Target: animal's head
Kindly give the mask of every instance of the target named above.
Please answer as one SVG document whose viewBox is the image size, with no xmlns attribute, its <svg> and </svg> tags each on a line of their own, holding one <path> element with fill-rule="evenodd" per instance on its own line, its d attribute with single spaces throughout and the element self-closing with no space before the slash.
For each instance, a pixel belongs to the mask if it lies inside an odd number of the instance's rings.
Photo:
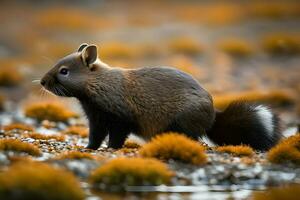
<svg viewBox="0 0 300 200">
<path fill-rule="evenodd" d="M 89 45 L 84 43 L 78 48 L 77 52 L 71 54 L 59 60 L 50 71 L 46 73 L 40 82 L 43 87 L 53 93 L 59 96 L 77 97 L 82 94 L 85 90 L 85 85 L 89 75 L 97 69 L 95 64 L 97 60 L 97 47 L 94 45 Z"/>
</svg>

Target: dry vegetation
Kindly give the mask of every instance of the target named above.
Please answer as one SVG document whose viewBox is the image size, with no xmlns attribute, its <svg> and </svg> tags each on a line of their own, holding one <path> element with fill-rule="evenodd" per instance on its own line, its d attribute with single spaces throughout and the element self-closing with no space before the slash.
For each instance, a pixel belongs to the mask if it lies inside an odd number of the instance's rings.
<svg viewBox="0 0 300 200">
<path fill-rule="evenodd" d="M 8 125 L 7 125 L 3 127 L 4 131 L 11 131 L 15 130 L 19 131 L 19 130 L 23 131 L 27 131 L 31 132 L 34 131 L 34 127 L 30 125 L 21 123 L 13 123 Z"/>
<path fill-rule="evenodd" d="M 69 127 L 61 133 L 64 133 L 62 134 L 71 135 L 77 135 L 81 137 L 87 137 L 88 135 L 88 128 L 84 126 L 74 125 Z"/>
<path fill-rule="evenodd" d="M 96 158 L 94 156 L 90 154 L 85 152 L 75 151 L 67 151 L 69 152 L 64 152 L 58 155 L 55 159 L 59 160 L 66 159 L 78 160 L 85 159 L 92 160 Z"/>
<path fill-rule="evenodd" d="M 50 135 L 48 135 L 37 133 L 29 133 L 24 136 L 27 137 L 40 140 L 53 140 L 51 139 L 62 142 L 63 140 L 64 142 L 65 138 L 63 135 L 54 134 Z"/>
<path fill-rule="evenodd" d="M 218 152 L 231 154 L 235 156 L 253 156 L 255 153 L 253 149 L 251 147 L 243 145 L 238 145 L 236 146 L 230 145 L 226 146 L 220 146 L 216 148 L 217 153 Z"/>
<path fill-rule="evenodd" d="M 279 105 L 290 104 L 295 102 L 295 96 L 291 91 L 287 90 L 277 90 L 265 91 L 261 91 L 257 90 L 259 91 L 250 91 L 235 93 L 229 93 L 222 95 L 215 95 L 214 98 L 214 106 L 219 109 L 223 109 L 225 108 L 231 103 L 235 101 L 240 100 L 250 102 L 266 103 L 274 105 Z"/>
<path fill-rule="evenodd" d="M 179 38 L 175 38 L 169 41 L 169 48 L 172 53 L 177 54 L 183 54 L 192 56 L 196 56 L 200 54 L 203 50 L 203 48 L 201 44 L 192 38 L 186 37 L 181 37 Z"/>
<path fill-rule="evenodd" d="M 289 185 L 287 186 L 279 187 L 275 188 L 271 188 L 265 191 L 261 192 L 254 192 L 251 199 L 256 200 L 285 200 L 283 199 L 290 200 L 298 200 L 300 195 L 300 185 Z"/>
<path fill-rule="evenodd" d="M 143 157 L 152 157 L 164 160 L 168 160 L 171 159 L 182 162 L 196 165 L 200 165 L 206 163 L 207 157 L 205 153 L 205 147 L 198 142 L 188 138 L 186 136 L 176 133 L 169 132 L 171 133 L 166 133 L 159 135 L 154 138 L 148 143 L 142 146 L 139 152 Z"/>
<path fill-rule="evenodd" d="M 236 38 L 234 39 L 228 39 L 220 42 L 218 46 L 219 46 L 220 50 L 221 50 L 226 53 L 237 58 L 241 58 L 250 56 L 253 52 L 254 51 L 252 45 L 246 41 L 241 39 L 236 39 Z"/>
<path fill-rule="evenodd" d="M 33 156 L 37 156 L 41 155 L 39 148 L 34 145 L 29 143 L 23 142 L 17 139 L 0 139 L 0 151 L 11 151 L 21 153 L 26 153 Z"/>
<path fill-rule="evenodd" d="M 127 139 L 124 144 L 123 147 L 126 148 L 133 149 L 137 149 L 141 147 L 141 145 L 134 141 L 129 139 Z"/>
<path fill-rule="evenodd" d="M 120 42 L 113 42 L 109 43 L 99 44 L 100 49 L 99 56 L 104 60 L 123 59 L 129 59 L 135 56 L 137 52 L 128 44 L 127 44 Z"/>
<path fill-rule="evenodd" d="M 170 180 L 173 175 L 173 172 L 169 170 L 165 164 L 157 160 L 148 158 L 117 158 L 110 161 L 94 171 L 91 175 L 90 180 L 93 184 L 98 184 L 103 183 L 106 187 L 113 186 L 132 186 L 151 185 L 155 185 L 166 184 L 170 183 Z"/>
<path fill-rule="evenodd" d="M 17 86 L 21 84 L 23 79 L 22 75 L 21 74 L 17 69 L 17 68 L 10 66 L 6 67 L 2 67 L 1 65 L 0 72 L 0 86 Z"/>
<path fill-rule="evenodd" d="M 37 102 L 28 105 L 24 108 L 24 112 L 27 117 L 35 118 L 36 119 L 40 121 L 44 120 L 55 121 L 55 122 L 60 121 L 65 122 L 69 119 L 71 118 L 78 117 L 78 115 L 71 111 L 61 104 L 56 102 Z"/>
<path fill-rule="evenodd" d="M 49 200 L 70 200 L 68 199 L 77 200 L 84 200 L 84 193 L 80 187 L 79 183 L 71 173 L 58 169 L 56 169 L 48 165 L 39 163 L 28 162 L 23 163 L 19 162 L 12 166 L 6 171 L 0 174 L 0 199 L 13 200 L 21 199 L 28 200 L 32 199 Z"/>
<path fill-rule="evenodd" d="M 3 111 L 4 109 L 5 97 L 4 96 L 0 94 L 0 111 Z"/>
<path fill-rule="evenodd" d="M 267 157 L 270 162 L 280 164 L 284 164 L 290 162 L 295 164 L 300 165 L 300 134 L 296 134 L 298 135 L 292 136 L 282 141 L 274 147 L 270 149 L 267 155 Z"/>
<path fill-rule="evenodd" d="M 275 55 L 292 55 L 299 54 L 300 52 L 300 39 L 299 35 L 286 34 L 282 34 L 279 33 L 270 35 L 264 37 L 262 43 L 263 49 L 270 54 Z"/>
</svg>

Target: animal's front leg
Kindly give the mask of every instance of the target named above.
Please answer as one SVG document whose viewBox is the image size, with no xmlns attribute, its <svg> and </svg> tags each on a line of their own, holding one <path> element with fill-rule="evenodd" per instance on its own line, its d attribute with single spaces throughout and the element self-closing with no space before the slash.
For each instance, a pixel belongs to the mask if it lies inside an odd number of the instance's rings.
<svg viewBox="0 0 300 200">
<path fill-rule="evenodd" d="M 89 123 L 90 128 L 89 135 L 89 142 L 86 148 L 90 149 L 94 149 L 94 150 L 98 149 L 101 144 L 105 138 L 108 134 L 107 128 L 102 124 L 100 123 L 91 122 Z"/>
</svg>

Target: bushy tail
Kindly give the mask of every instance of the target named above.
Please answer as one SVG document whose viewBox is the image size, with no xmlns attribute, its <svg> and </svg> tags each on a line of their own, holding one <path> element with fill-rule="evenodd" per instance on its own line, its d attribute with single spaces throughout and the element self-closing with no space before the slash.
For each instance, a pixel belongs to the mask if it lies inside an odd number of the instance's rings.
<svg viewBox="0 0 300 200">
<path fill-rule="evenodd" d="M 282 137 L 280 126 L 279 119 L 267 106 L 247 103 L 245 102 L 236 102 L 229 105 L 225 111 L 221 112 L 217 112 L 215 122 L 212 128 L 207 133 L 208 138 L 218 145 L 236 145 L 243 144 L 248 145 L 257 150 L 265 151 L 269 149 L 277 143 Z"/>
</svg>

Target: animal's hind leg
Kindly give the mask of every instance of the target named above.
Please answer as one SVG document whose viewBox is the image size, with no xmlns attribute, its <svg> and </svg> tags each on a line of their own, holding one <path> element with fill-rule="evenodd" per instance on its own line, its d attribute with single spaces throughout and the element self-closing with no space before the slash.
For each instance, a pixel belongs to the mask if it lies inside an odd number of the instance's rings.
<svg viewBox="0 0 300 200">
<path fill-rule="evenodd" d="M 168 127 L 166 131 L 172 131 L 180 133 L 182 133 L 193 139 L 198 140 L 201 136 L 205 135 L 206 130 L 211 124 L 213 120 L 213 116 L 208 116 L 203 114 L 200 110 L 195 110 L 195 109 L 192 111 L 178 114 L 173 120 Z"/>
</svg>

